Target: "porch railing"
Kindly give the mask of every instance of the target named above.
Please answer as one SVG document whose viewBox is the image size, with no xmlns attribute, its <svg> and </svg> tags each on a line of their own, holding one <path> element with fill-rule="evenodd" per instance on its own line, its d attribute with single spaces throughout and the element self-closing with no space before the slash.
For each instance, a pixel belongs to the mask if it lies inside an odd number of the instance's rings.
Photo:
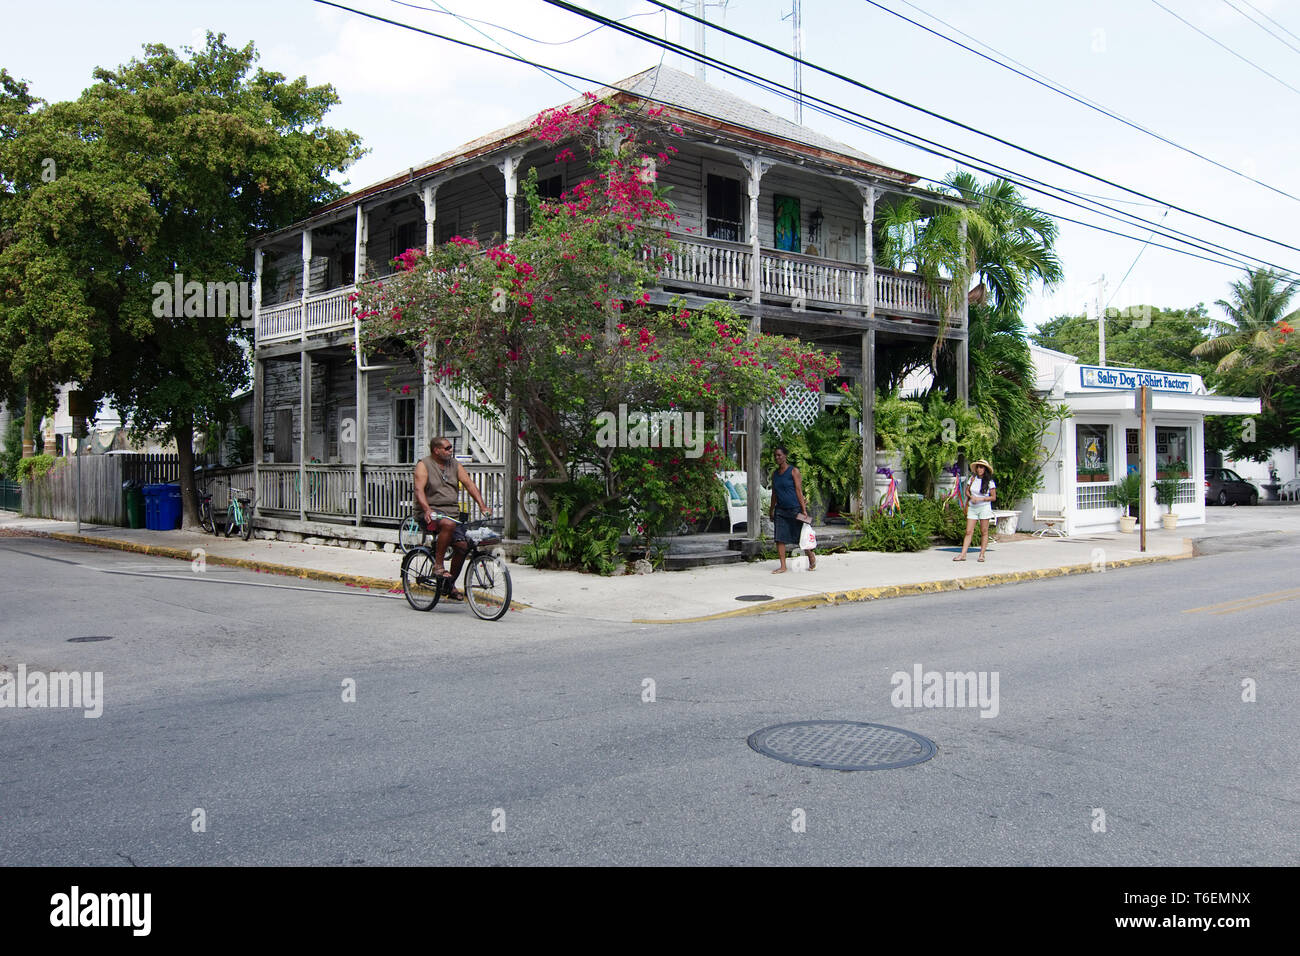
<svg viewBox="0 0 1300 956">
<path fill-rule="evenodd" d="M 303 501 L 309 518 L 346 524 L 354 524 L 356 504 L 355 466 L 310 464 L 306 468 L 307 491 L 304 501 L 298 464 L 259 464 L 256 506 L 258 513 L 291 517 L 297 516 Z M 364 522 L 395 524 L 414 512 L 413 464 L 394 465 L 363 465 Z M 501 516 L 504 504 L 504 467 L 498 464 L 465 463 L 466 469 L 497 517 Z M 215 510 L 224 511 L 227 504 L 224 478 L 213 485 Z M 230 475 L 236 489 L 251 487 L 252 483 L 251 467 Z M 477 517 L 477 509 L 463 488 L 460 495 L 462 509 Z"/>
<path fill-rule="evenodd" d="M 763 248 L 758 257 L 760 295 L 786 297 L 804 305 L 865 310 L 871 306 L 871 270 L 865 265 Z M 661 274 L 665 284 L 751 295 L 753 248 L 747 244 L 708 239 L 673 236 L 677 249 Z M 938 315 L 939 305 L 925 280 L 917 275 L 876 268 L 874 292 L 876 312 L 931 317 Z M 940 299 L 947 295 L 948 281 L 939 280 Z"/>
<path fill-rule="evenodd" d="M 484 457 L 491 463 L 499 465 L 505 461 L 506 436 L 502 424 L 496 415 L 486 410 L 479 401 L 476 392 L 466 384 L 450 385 L 436 383 L 440 396 L 463 426 Z"/>
</svg>

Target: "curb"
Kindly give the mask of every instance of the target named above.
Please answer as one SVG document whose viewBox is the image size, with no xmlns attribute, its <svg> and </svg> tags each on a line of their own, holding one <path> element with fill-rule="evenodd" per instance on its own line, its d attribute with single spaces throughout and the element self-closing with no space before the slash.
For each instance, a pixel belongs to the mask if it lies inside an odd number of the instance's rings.
<svg viewBox="0 0 1300 956">
<path fill-rule="evenodd" d="M 250 559 L 236 558 L 205 553 L 204 560 L 208 563 L 298 578 L 329 582 L 388 592 L 403 590 L 401 581 L 319 570 Z M 59 532 L 37 532 L 43 536 L 68 542 L 186 561 L 194 560 L 193 551 L 169 546 L 140 544 L 109 538 L 103 538 Z"/>
<path fill-rule="evenodd" d="M 1023 571 L 998 573 L 964 578 L 956 578 L 908 584 L 842 590 L 782 599 L 758 605 L 713 614 L 681 619 L 639 619 L 629 622 L 640 624 L 676 624 L 695 623 L 801 609 L 953 591 L 984 588 L 1078 574 L 1099 573 L 1093 563 Z M 1139 566 L 1194 558 L 1190 539 L 1184 539 L 1184 550 L 1180 554 L 1135 557 L 1106 563 L 1105 569 Z"/>
</svg>

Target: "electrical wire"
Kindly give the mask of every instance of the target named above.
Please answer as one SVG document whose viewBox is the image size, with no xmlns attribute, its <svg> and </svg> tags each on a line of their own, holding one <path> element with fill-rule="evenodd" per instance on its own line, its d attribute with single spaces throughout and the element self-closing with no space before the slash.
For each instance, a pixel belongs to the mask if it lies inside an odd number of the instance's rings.
<svg viewBox="0 0 1300 956">
<path fill-rule="evenodd" d="M 1300 90 L 1286 82 L 1231 48 L 1159 2 L 1159 0 L 1151 0 L 1151 2 L 1193 30 L 1232 55 L 1261 73 L 1269 77 L 1288 89 L 1300 95 Z"/>
<path fill-rule="evenodd" d="M 329 0 L 313 0 L 315 2 L 383 23 L 446 41 L 453 44 L 482 52 L 503 59 L 529 66 L 537 67 L 575 79 L 628 93 L 645 99 L 644 94 L 637 94 L 596 78 L 555 67 L 541 65 L 512 54 L 486 48 L 470 42 L 431 31 L 406 23 L 354 8 Z M 869 125 L 839 116 L 835 113 L 821 106 L 814 106 L 818 111 L 869 130 L 908 146 L 952 161 L 961 162 L 955 156 L 933 149 L 918 145 L 891 133 L 876 129 Z M 1044 213 L 1058 219 L 1122 238 L 1140 242 L 1141 238 L 1096 224 L 1082 221 L 1054 213 Z M 1169 246 L 1156 242 L 1150 242 L 1156 247 L 1194 258 L 1233 268 L 1247 268 L 1240 262 L 1232 262 L 1197 254 L 1186 249 Z M 1273 264 L 1222 246 L 1226 251 L 1226 255 L 1238 256 L 1272 266 L 1282 273 L 1289 274 L 1298 274 L 1282 266 Z M 998 176 L 1002 174 L 983 166 L 971 164 L 972 168 L 990 175 Z M 1109 215 L 1103 211 L 1082 206 L 1086 211 L 1118 220 L 1117 215 Z M 1165 236 L 1162 232 L 1162 238 L 1168 238 L 1199 248 L 1204 248 L 1186 240 L 1173 236 Z M 1009 177 L 1003 177 L 1032 191 L 1050 195 Z M 677 107 L 681 105 L 668 101 L 655 99 L 650 101 L 663 105 Z M 941 180 L 925 179 L 928 181 L 946 187 Z M 1034 208 L 1020 204 L 1014 204 L 1021 208 L 1032 209 Z M 779 95 L 785 91 L 771 90 Z M 686 107 L 698 113 L 698 108 Z M 908 136 L 905 131 L 898 131 Z M 787 97 L 792 95 L 786 92 Z"/>
<path fill-rule="evenodd" d="M 693 21 L 706 23 L 710 28 L 741 39 L 766 51 L 791 60 L 798 60 L 804 65 L 816 71 L 882 97 L 890 101 L 1056 166 L 1122 191 L 1218 226 L 1298 252 L 1300 247 L 1232 225 L 1140 191 L 1125 186 L 964 123 L 864 84 L 845 75 L 794 56 L 779 49 L 706 21 L 674 8 L 661 0 L 646 0 L 653 4 L 673 11 L 679 16 Z M 542 0 L 547 3 L 591 19 L 604 20 L 608 19 L 563 0 Z M 646 35 L 619 23 L 615 29 L 646 39 Z M 684 56 L 693 57 L 699 56 L 686 48 L 680 48 Z M 650 38 L 648 42 L 661 43 L 657 38 Z"/>
<path fill-rule="evenodd" d="M 445 9 L 436 10 L 403 0 L 389 0 L 394 4 L 407 7 L 426 13 L 452 16 L 466 23 L 475 23 L 510 34 L 535 44 L 550 46 L 565 46 L 605 29 L 605 26 L 599 26 L 566 40 L 556 41 L 547 41 L 514 30 L 497 23 L 453 13 Z M 618 18 L 620 23 L 639 18 L 660 15 L 659 11 L 651 11 Z"/>
<path fill-rule="evenodd" d="M 943 34 L 874 0 L 863 0 L 868 4 L 1019 76 L 1174 148 L 1200 159 L 1222 170 L 1249 181 L 1300 203 L 1300 197 L 1255 178 L 1239 170 L 1174 141 L 1091 100 L 1000 52 L 912 3 L 903 0 L 906 4 L 1001 57 L 1023 68 L 1019 69 Z"/>
<path fill-rule="evenodd" d="M 454 17 L 474 31 L 510 54 L 517 56 L 509 47 L 459 15 L 449 10 L 436 0 L 431 0 L 442 12 Z M 549 78 L 558 82 L 576 94 L 580 94 L 581 91 L 571 84 L 553 74 L 538 64 L 532 65 Z"/>
<path fill-rule="evenodd" d="M 1295 52 L 1300 53 L 1300 47 L 1295 46 L 1266 26 L 1243 11 L 1229 0 L 1223 0 L 1223 2 L 1263 31 L 1290 49 Z"/>
<path fill-rule="evenodd" d="M 1248 0 L 1240 0 L 1243 4 L 1278 27 L 1283 31 L 1295 39 L 1300 40 L 1300 36 L 1298 36 L 1266 13 L 1252 5 Z"/>
</svg>

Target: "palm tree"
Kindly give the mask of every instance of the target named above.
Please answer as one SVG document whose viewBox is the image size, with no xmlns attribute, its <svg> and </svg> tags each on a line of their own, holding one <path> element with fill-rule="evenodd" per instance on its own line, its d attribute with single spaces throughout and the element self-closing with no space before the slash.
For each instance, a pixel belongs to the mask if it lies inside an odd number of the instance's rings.
<svg viewBox="0 0 1300 956">
<path fill-rule="evenodd" d="M 1300 319 L 1300 310 L 1285 311 L 1300 286 L 1295 280 L 1289 280 L 1270 269 L 1247 270 L 1245 277 L 1231 284 L 1231 300 L 1217 300 L 1215 304 L 1224 310 L 1229 319 L 1211 321 L 1214 336 L 1192 349 L 1193 356 L 1219 359 L 1216 372 L 1223 373 L 1261 354 L 1272 352 L 1278 345 L 1278 324 Z"/>
<path fill-rule="evenodd" d="M 957 215 L 967 223 L 967 273 L 979 277 L 979 285 L 971 292 L 978 300 L 987 299 L 993 312 L 1007 311 L 1018 314 L 1023 307 L 1032 284 L 1037 280 L 1049 285 L 1060 281 L 1065 275 L 1053 248 L 1058 232 L 1056 223 L 1046 214 L 1026 206 L 1016 187 L 1006 180 L 994 179 L 983 185 L 969 172 L 958 170 L 947 175 L 945 183 L 976 206 L 961 209 Z"/>
</svg>

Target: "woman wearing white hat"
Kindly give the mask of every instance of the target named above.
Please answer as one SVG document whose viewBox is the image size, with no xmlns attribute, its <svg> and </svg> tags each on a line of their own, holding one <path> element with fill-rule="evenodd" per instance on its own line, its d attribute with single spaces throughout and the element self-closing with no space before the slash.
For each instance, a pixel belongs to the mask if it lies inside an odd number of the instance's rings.
<svg viewBox="0 0 1300 956">
<path fill-rule="evenodd" d="M 993 479 L 992 468 L 987 461 L 981 459 L 972 463 L 971 470 L 972 476 L 967 489 L 967 528 L 961 552 L 953 561 L 965 561 L 967 552 L 972 540 L 975 526 L 978 520 L 981 530 L 981 549 L 978 561 L 984 562 L 988 539 L 989 523 L 993 516 L 992 504 L 996 499 L 996 484 Z"/>
</svg>

